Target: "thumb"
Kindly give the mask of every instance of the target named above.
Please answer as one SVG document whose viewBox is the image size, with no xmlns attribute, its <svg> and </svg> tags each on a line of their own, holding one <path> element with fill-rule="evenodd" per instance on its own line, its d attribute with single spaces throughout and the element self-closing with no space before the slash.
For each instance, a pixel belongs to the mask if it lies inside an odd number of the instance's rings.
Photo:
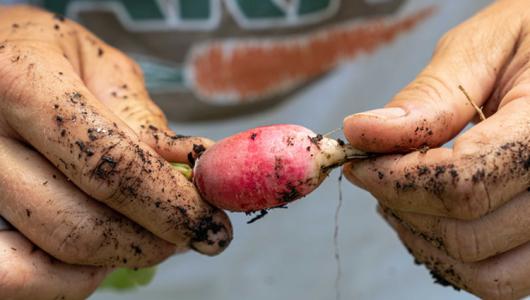
<svg viewBox="0 0 530 300">
<path fill-rule="evenodd" d="M 404 152 L 424 146 L 435 147 L 443 144 L 458 134 L 473 118 L 476 112 L 463 93 L 458 87 L 463 86 L 475 104 L 480 107 L 487 101 L 494 87 L 498 73 L 512 54 L 517 41 L 521 21 L 521 17 L 513 14 L 513 10 L 506 10 L 499 6 L 505 2 L 497 2 L 469 20 L 450 31 L 440 40 L 431 61 L 415 80 L 396 95 L 384 108 L 351 115 L 344 119 L 344 134 L 353 146 L 369 152 Z"/>
</svg>

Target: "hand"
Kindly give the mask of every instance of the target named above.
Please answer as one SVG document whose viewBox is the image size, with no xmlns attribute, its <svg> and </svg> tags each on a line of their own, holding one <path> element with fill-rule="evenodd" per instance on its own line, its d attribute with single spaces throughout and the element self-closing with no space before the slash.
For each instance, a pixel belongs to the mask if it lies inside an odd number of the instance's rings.
<svg viewBox="0 0 530 300">
<path fill-rule="evenodd" d="M 72 265 L 61 262 L 51 257 L 38 248 L 15 230 L 3 229 L 0 233 L 0 282 L 0 290 L 3 299 L 84 299 L 96 289 L 111 269 L 99 267 Z"/>
<path fill-rule="evenodd" d="M 208 147 L 212 142 L 204 138 L 179 136 L 171 132 L 161 111 L 149 98 L 138 66 L 120 52 L 104 43 L 75 23 L 32 8 L 22 7 L 0 7 L 0 192 L 0 213 L 17 231 L 0 231 L 0 294 L 8 298 L 25 298 L 30 290 L 34 297 L 48 299 L 57 295 L 72 298 L 86 297 L 97 285 L 110 267 L 143 267 L 156 264 L 173 254 L 191 248 L 203 254 L 213 255 L 222 251 L 231 240 L 231 226 L 225 214 L 202 201 L 191 183 L 167 162 L 185 162 L 195 143 Z M 32 243 L 45 252 L 34 251 Z M 62 262 L 47 258 L 48 254 Z"/>
<path fill-rule="evenodd" d="M 386 155 L 368 160 L 353 162 L 345 167 L 344 172 L 353 183 L 369 191 L 378 200 L 381 212 L 416 258 L 427 266 L 439 279 L 487 299 L 514 299 L 530 294 L 530 194 L 530 44 L 530 8 L 527 0 L 496 2 L 469 20 L 447 33 L 438 44 L 432 60 L 422 72 L 384 108 L 351 116 L 344 120 L 345 134 L 354 146 L 367 151 L 382 153 L 411 153 Z M 456 138 L 457 134 L 476 116 L 476 111 L 459 88 L 459 84 L 465 88 L 473 101 L 481 107 L 488 118 Z M 436 148 L 454 138 L 453 148 Z"/>
</svg>

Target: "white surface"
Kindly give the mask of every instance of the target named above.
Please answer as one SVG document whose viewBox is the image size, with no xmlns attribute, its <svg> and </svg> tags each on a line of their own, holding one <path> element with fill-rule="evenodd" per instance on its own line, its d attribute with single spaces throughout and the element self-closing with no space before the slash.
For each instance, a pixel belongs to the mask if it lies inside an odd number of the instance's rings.
<svg viewBox="0 0 530 300">
<path fill-rule="evenodd" d="M 94 300 L 111 299 L 227 299 L 269 300 L 274 299 L 335 299 L 334 286 L 336 267 L 333 255 L 333 217 L 338 195 L 337 186 L 338 172 L 334 174 L 315 192 L 305 199 L 290 205 L 289 209 L 274 211 L 255 224 L 245 225 L 246 217 L 240 214 L 231 214 L 236 237 L 228 250 L 218 257 L 210 258 L 191 253 L 174 257 L 161 265 L 157 276 L 150 286 L 129 293 L 99 292 L 90 298 Z M 410 33 L 403 35 L 391 46 L 343 66 L 311 87 L 303 90 L 281 106 L 265 113 L 229 121 L 193 125 L 173 124 L 173 128 L 182 133 L 208 136 L 217 139 L 254 126 L 275 123 L 292 123 L 301 124 L 323 133 L 340 126 L 345 114 L 380 107 L 396 92 L 413 78 L 428 61 L 437 40 L 445 31 L 464 20 L 489 1 L 482 0 L 468 1 L 439 1 L 440 9 L 436 15 Z M 393 232 L 375 212 L 375 202 L 370 195 L 344 181 L 343 185 L 344 199 L 340 225 L 340 241 L 343 275 L 341 283 L 342 299 L 476 299 L 469 294 L 435 285 L 425 268 L 416 266 Z M 413 1 L 406 6 L 405 10 L 411 11 L 411 3 L 424 5 L 428 1 Z"/>
</svg>

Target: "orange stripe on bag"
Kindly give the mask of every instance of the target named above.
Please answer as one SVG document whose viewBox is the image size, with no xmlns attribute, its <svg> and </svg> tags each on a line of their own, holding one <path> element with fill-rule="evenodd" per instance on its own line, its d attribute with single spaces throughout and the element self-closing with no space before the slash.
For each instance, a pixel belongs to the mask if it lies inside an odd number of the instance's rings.
<svg viewBox="0 0 530 300">
<path fill-rule="evenodd" d="M 198 96 L 204 100 L 221 104 L 257 100 L 290 90 L 328 71 L 344 60 L 350 60 L 362 53 L 371 53 L 379 47 L 392 41 L 399 33 L 411 30 L 422 20 L 432 15 L 435 9 L 432 5 L 398 21 L 390 21 L 381 19 L 370 21 L 360 25 L 355 21 L 318 31 L 308 35 L 281 38 L 245 39 L 229 39 L 206 43 L 192 49 L 187 72 L 189 80 Z"/>
</svg>

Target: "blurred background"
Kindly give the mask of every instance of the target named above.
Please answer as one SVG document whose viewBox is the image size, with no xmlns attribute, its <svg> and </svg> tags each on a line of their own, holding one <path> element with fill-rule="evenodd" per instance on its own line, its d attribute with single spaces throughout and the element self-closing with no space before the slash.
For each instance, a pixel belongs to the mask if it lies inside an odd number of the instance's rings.
<svg viewBox="0 0 530 300">
<path fill-rule="evenodd" d="M 257 2 L 212 0 L 199 2 L 210 8 L 205 22 L 188 22 L 183 10 L 191 1 L 153 1 L 163 8 L 180 3 L 181 14 L 172 15 L 163 10 L 166 28 L 155 22 L 142 23 L 151 12 L 143 9 L 136 17 L 140 23 L 131 21 L 125 12 L 114 8 L 129 5 L 134 1 L 99 1 L 104 13 L 95 9 L 97 1 L 40 1 L 42 5 L 80 21 L 108 42 L 135 57 L 143 67 L 151 94 L 171 119 L 171 127 L 179 134 L 198 135 L 219 139 L 251 127 L 276 123 L 296 123 L 322 133 L 341 127 L 343 118 L 349 114 L 383 106 L 394 94 L 415 77 L 429 59 L 437 41 L 444 32 L 466 19 L 491 1 L 484 0 L 410 1 L 293 1 L 281 0 Z M 204 257 L 192 252 L 173 257 L 159 266 L 156 276 L 150 285 L 130 291 L 99 290 L 90 300 L 147 299 L 222 299 L 334 299 L 337 292 L 335 285 L 337 267 L 334 257 L 333 235 L 335 210 L 338 202 L 338 174 L 336 170 L 316 192 L 284 209 L 272 210 L 263 220 L 247 225 L 249 217 L 242 214 L 231 214 L 235 238 L 230 247 L 218 257 Z M 342 185 L 344 199 L 339 222 L 339 240 L 342 274 L 339 284 L 341 299 L 474 299 L 471 295 L 435 284 L 424 267 L 416 265 L 394 233 L 375 212 L 375 200 L 368 194 L 344 181 Z M 323 50 L 337 50 L 332 58 L 310 51 L 319 45 L 309 43 L 308 49 L 290 56 L 297 64 L 278 70 L 275 63 L 263 63 L 270 59 L 265 50 L 255 52 L 255 63 L 239 64 L 244 67 L 229 69 L 230 65 L 208 60 L 208 55 L 216 46 L 228 52 L 258 44 L 262 38 L 281 48 L 291 39 L 295 47 L 311 40 L 310 32 L 318 31 L 323 26 L 344 32 L 351 37 L 359 36 L 358 51 L 353 51 L 358 40 L 350 40 L 349 48 L 330 37 Z M 236 8 L 267 2 L 279 9 L 278 17 L 249 22 Z M 317 12 L 298 18 L 302 3 Z M 385 23 L 370 23 L 373 17 L 382 17 Z M 210 77 L 218 78 L 222 84 L 216 85 L 208 81 Z M 320 59 L 329 61 L 312 68 L 312 63 Z M 258 70 L 263 76 L 255 76 L 250 72 Z M 318 9 L 315 3 L 327 4 Z M 303 22 L 299 27 L 293 20 Z M 301 56 L 307 60 L 296 61 Z"/>
</svg>

